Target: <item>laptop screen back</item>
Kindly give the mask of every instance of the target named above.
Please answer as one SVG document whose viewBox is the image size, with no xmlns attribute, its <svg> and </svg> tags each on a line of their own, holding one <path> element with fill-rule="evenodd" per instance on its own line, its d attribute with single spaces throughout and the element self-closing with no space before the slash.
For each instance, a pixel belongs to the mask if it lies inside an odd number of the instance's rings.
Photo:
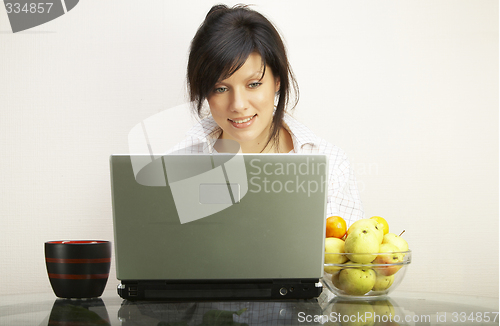
<svg viewBox="0 0 500 326">
<path fill-rule="evenodd" d="M 327 160 L 325 155 L 277 154 L 199 155 L 165 155 L 155 159 L 146 155 L 111 155 L 111 170 L 117 278 L 121 280 L 243 280 L 321 278 L 323 269 L 325 220 L 327 191 Z"/>
</svg>

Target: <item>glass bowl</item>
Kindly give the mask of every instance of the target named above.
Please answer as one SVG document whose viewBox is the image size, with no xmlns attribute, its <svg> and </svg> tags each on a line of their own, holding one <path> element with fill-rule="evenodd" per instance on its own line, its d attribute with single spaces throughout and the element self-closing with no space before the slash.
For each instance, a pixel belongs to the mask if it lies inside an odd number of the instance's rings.
<svg viewBox="0 0 500 326">
<path fill-rule="evenodd" d="M 325 253 L 324 275 L 322 281 L 331 292 L 340 297 L 345 297 L 354 299 L 359 298 L 365 299 L 385 296 L 391 292 L 402 282 L 408 266 L 411 262 L 412 253 L 409 251 L 368 254 L 338 253 Z"/>
</svg>

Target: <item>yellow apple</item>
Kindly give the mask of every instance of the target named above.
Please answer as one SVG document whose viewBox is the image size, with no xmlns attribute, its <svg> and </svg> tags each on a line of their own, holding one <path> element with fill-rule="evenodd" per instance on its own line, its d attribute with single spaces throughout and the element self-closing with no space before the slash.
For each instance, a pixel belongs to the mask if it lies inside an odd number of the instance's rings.
<svg viewBox="0 0 500 326">
<path fill-rule="evenodd" d="M 379 251 L 380 244 L 375 230 L 371 227 L 367 226 L 368 227 L 359 227 L 353 230 L 347 237 L 345 241 L 345 252 L 350 253 L 349 258 L 351 260 L 358 263 L 370 263 L 376 258 Z"/>
<path fill-rule="evenodd" d="M 348 294 L 353 295 L 363 295 L 368 292 L 372 289 L 375 283 L 376 278 L 376 274 L 371 267 L 363 266 L 355 267 L 362 264 L 356 264 L 350 263 L 348 268 L 342 269 L 339 274 L 339 279 L 338 279 L 341 289 Z"/>
<path fill-rule="evenodd" d="M 393 233 L 389 233 L 384 235 L 382 243 L 386 243 L 392 244 L 398 248 L 399 250 L 397 251 L 408 251 L 409 247 L 408 244 L 405 239 Z"/>
<path fill-rule="evenodd" d="M 362 219 L 355 221 L 348 229 L 346 233 L 348 237 L 355 229 L 364 228 L 368 228 L 373 229 L 374 233 L 376 234 L 379 241 L 379 244 L 382 243 L 384 234 L 384 226 L 376 220 L 374 219 Z"/>
<path fill-rule="evenodd" d="M 325 264 L 342 264 L 347 261 L 347 257 L 340 254 L 345 252 L 345 243 L 343 240 L 336 238 L 332 237 L 330 238 L 325 238 Z M 325 266 L 324 271 L 332 274 L 340 270 L 341 268 L 337 266 Z"/>
<path fill-rule="evenodd" d="M 400 250 L 394 245 L 390 243 L 382 243 L 380 246 L 380 253 L 373 262 L 373 264 L 380 264 L 388 266 L 380 266 L 374 267 L 377 273 L 386 276 L 393 275 L 402 268 L 402 265 L 387 265 L 388 264 L 395 264 L 403 262 L 403 254 L 399 253 Z"/>
<path fill-rule="evenodd" d="M 342 290 L 341 285 L 339 279 L 339 277 L 340 273 L 338 272 L 333 274 L 332 275 L 332 282 L 335 287 Z"/>
<path fill-rule="evenodd" d="M 380 274 L 377 271 L 376 276 L 375 283 L 372 289 L 374 291 L 383 291 L 387 289 L 393 284 L 394 280 L 394 275 L 390 275 L 388 276 Z"/>
</svg>

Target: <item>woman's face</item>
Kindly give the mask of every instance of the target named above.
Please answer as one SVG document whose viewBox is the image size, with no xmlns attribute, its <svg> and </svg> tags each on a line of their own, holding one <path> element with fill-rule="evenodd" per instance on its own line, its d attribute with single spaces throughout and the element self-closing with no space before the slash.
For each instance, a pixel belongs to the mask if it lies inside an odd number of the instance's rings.
<svg viewBox="0 0 500 326">
<path fill-rule="evenodd" d="M 223 131 L 220 138 L 234 140 L 238 142 L 242 148 L 243 152 L 259 152 L 267 142 L 270 133 L 270 129 L 273 116 L 275 94 L 279 89 L 279 79 L 275 78 L 270 68 L 266 66 L 265 74 L 262 78 L 263 67 L 261 56 L 257 53 L 251 53 L 241 68 L 228 78 L 220 81 L 215 85 L 214 89 L 207 99 L 213 118 Z"/>
</svg>

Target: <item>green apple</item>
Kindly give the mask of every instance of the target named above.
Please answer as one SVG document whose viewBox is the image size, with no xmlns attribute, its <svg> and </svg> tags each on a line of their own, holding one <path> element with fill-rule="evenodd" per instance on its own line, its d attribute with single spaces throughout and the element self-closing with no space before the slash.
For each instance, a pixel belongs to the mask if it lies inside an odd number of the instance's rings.
<svg viewBox="0 0 500 326">
<path fill-rule="evenodd" d="M 348 235 L 353 231 L 356 229 L 361 228 L 368 228 L 373 229 L 375 233 L 376 233 L 379 240 L 379 243 L 382 243 L 384 234 L 384 226 L 376 220 L 374 219 L 361 219 L 356 221 L 348 228 L 347 235 Z"/>
<path fill-rule="evenodd" d="M 376 272 L 376 276 L 375 283 L 372 289 L 374 291 L 383 291 L 387 289 L 393 284 L 394 280 L 394 275 L 392 275 L 388 276 L 377 273 Z"/>
<path fill-rule="evenodd" d="M 402 262 L 404 258 L 402 253 L 399 253 L 400 250 L 394 245 L 390 243 L 381 243 L 379 251 L 381 252 L 377 256 L 373 262 L 373 264 L 380 264 L 386 266 L 378 266 L 374 267 L 377 273 L 386 276 L 393 275 L 402 268 L 403 264 L 397 265 L 393 265 Z"/>
<path fill-rule="evenodd" d="M 373 228 L 369 227 L 360 227 L 351 231 L 351 232 L 347 237 L 345 241 L 345 249 L 344 247 L 346 253 L 351 253 L 348 258 L 352 261 L 359 263 L 370 263 L 376 258 L 379 251 L 380 244 L 376 233 Z"/>
<path fill-rule="evenodd" d="M 398 248 L 399 250 L 397 251 L 408 251 L 409 247 L 408 244 L 405 239 L 393 233 L 387 233 L 387 234 L 383 236 L 383 240 L 382 243 L 388 243 L 392 244 Z"/>
<path fill-rule="evenodd" d="M 359 266 L 362 264 L 357 264 L 349 263 L 351 267 L 342 269 L 339 274 L 339 280 L 340 288 L 345 292 L 350 295 L 363 295 L 371 290 L 375 284 L 376 276 L 375 272 L 370 267 L 366 266 Z"/>
</svg>

